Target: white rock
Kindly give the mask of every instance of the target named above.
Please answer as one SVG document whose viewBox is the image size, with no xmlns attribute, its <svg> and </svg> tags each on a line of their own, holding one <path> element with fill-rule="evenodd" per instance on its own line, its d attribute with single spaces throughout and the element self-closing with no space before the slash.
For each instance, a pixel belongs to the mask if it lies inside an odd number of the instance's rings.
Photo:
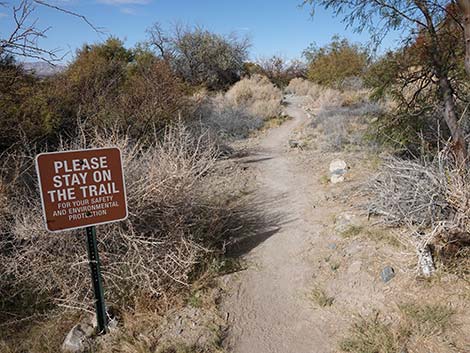
<svg viewBox="0 0 470 353">
<path fill-rule="evenodd" d="M 435 271 L 435 267 L 430 247 L 429 246 L 425 246 L 417 249 L 419 261 L 419 265 L 421 269 L 422 273 L 425 277 L 429 277 L 433 275 Z"/>
<path fill-rule="evenodd" d="M 344 175 L 346 174 L 347 170 L 347 165 L 345 161 L 337 159 L 338 160 L 333 160 L 330 164 L 329 170 L 331 174 L 330 179 L 331 183 L 336 184 L 344 181 Z"/>
<path fill-rule="evenodd" d="M 340 174 L 341 172 L 346 173 L 347 169 L 347 165 L 345 161 L 338 159 L 337 160 L 333 160 L 330 164 L 329 170 L 331 173 Z"/>
<path fill-rule="evenodd" d="M 92 336 L 95 330 L 91 325 L 87 324 L 77 324 L 70 330 L 65 339 L 62 345 L 62 351 L 69 353 L 80 353 L 85 351 L 88 348 L 87 339 Z"/>
<path fill-rule="evenodd" d="M 344 182 L 345 178 L 344 179 L 344 175 L 332 174 L 330 178 L 330 182 L 334 184 L 342 182 Z"/>
</svg>

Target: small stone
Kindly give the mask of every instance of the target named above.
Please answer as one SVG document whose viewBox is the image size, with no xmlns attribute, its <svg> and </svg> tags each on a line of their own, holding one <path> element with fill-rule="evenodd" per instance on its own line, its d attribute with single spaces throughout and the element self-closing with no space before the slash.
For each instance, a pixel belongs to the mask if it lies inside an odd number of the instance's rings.
<svg viewBox="0 0 470 353">
<path fill-rule="evenodd" d="M 62 345 L 62 351 L 68 353 L 79 353 L 83 352 L 89 348 L 87 340 L 94 334 L 95 330 L 91 325 L 87 324 L 77 324 L 70 330 L 65 339 Z"/>
<path fill-rule="evenodd" d="M 432 276 L 435 271 L 435 267 L 433 259 L 431 250 L 429 246 L 425 246 L 424 248 L 421 248 L 417 250 L 418 254 L 419 263 L 422 273 L 425 277 L 429 277 Z"/>
<path fill-rule="evenodd" d="M 339 160 L 334 160 L 330 163 L 329 170 L 331 174 L 330 179 L 331 183 L 336 184 L 344 181 L 344 175 L 346 174 L 347 170 L 347 165 L 345 161 L 341 160 L 337 159 Z"/>
<path fill-rule="evenodd" d="M 330 182 L 334 184 L 344 182 L 345 179 L 343 175 L 332 174 L 330 178 Z"/>
<path fill-rule="evenodd" d="M 330 243 L 329 245 L 328 243 L 328 248 L 332 250 L 336 250 L 337 249 L 337 245 L 334 243 Z"/>
<path fill-rule="evenodd" d="M 293 139 L 289 140 L 289 147 L 292 148 L 301 148 L 303 147 L 303 143 L 302 142 L 297 140 L 291 140 Z"/>
<path fill-rule="evenodd" d="M 345 161 L 337 159 L 338 160 L 334 160 L 330 163 L 329 170 L 332 173 L 338 174 L 341 173 L 346 173 L 347 169 L 347 165 Z"/>
<path fill-rule="evenodd" d="M 393 268 L 389 266 L 386 266 L 382 271 L 380 275 L 383 282 L 386 283 L 393 279 L 395 276 L 395 272 Z"/>
<path fill-rule="evenodd" d="M 357 222 L 355 215 L 349 212 L 344 212 L 336 216 L 335 221 L 335 231 L 338 233 L 342 233 L 348 230 L 351 226 L 358 225 Z"/>
<path fill-rule="evenodd" d="M 113 317 L 115 318 L 111 318 L 108 323 L 108 329 L 112 331 L 112 330 L 116 330 L 118 327 L 118 322 L 117 318 Z"/>
</svg>

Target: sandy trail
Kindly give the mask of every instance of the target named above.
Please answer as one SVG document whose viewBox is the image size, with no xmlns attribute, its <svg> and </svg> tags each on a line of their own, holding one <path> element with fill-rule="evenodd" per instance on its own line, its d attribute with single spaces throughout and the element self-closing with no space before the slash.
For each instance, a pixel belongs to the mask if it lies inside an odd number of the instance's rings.
<svg viewBox="0 0 470 353">
<path fill-rule="evenodd" d="M 307 171 L 288 155 L 295 152 L 289 151 L 288 142 L 293 133 L 309 120 L 307 113 L 302 109 L 297 101 L 291 99 L 285 113 L 294 118 L 278 128 L 272 130 L 259 141 L 258 162 L 253 163 L 258 172 L 259 188 L 256 196 L 266 200 L 266 208 L 276 213 L 280 224 L 276 232 L 249 252 L 246 257 L 249 264 L 248 269 L 239 273 L 232 281 L 231 295 L 226 301 L 224 306 L 229 318 L 230 329 L 227 345 L 228 350 L 235 353 L 304 353 L 331 353 L 330 327 L 328 319 L 315 311 L 308 296 L 308 290 L 312 283 L 313 265 L 306 255 L 308 249 L 322 241 L 319 236 L 322 225 L 311 216 L 315 213 L 314 206 L 322 197 L 315 187 L 319 177 L 312 175 L 317 171 Z"/>
</svg>

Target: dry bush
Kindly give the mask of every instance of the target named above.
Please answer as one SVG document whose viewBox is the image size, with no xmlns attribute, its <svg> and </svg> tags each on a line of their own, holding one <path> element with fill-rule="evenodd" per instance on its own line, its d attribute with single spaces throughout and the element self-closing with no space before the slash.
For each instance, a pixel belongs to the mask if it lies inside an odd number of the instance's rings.
<svg viewBox="0 0 470 353">
<path fill-rule="evenodd" d="M 243 70 L 243 64 L 246 60 L 250 43 L 248 37 L 239 37 L 233 33 L 227 36 L 213 33 L 199 26 L 189 26 L 175 25 L 170 30 L 164 29 L 160 24 L 156 23 L 147 30 L 150 37 L 149 43 L 155 48 L 161 58 L 169 62 L 179 76 L 186 82 L 192 86 L 203 86 L 211 90 L 218 90 L 225 89 L 240 79 L 240 75 Z"/>
<path fill-rule="evenodd" d="M 336 151 L 344 149 L 347 146 L 364 146 L 366 142 L 364 138 L 370 117 L 374 117 L 380 114 L 383 108 L 378 104 L 370 102 L 367 98 L 368 95 L 366 91 L 340 91 L 335 89 L 323 87 L 317 84 L 307 80 L 297 78 L 292 80 L 286 90 L 287 93 L 305 97 L 304 104 L 307 110 L 310 110 L 314 114 L 314 118 L 312 122 L 312 127 L 318 129 L 320 133 L 319 137 L 321 149 L 328 151 Z"/>
<path fill-rule="evenodd" d="M 320 92 L 320 94 L 316 101 L 316 105 L 322 108 L 334 107 L 338 107 L 344 105 L 344 101 L 343 94 L 339 91 L 335 89 L 327 88 Z"/>
<path fill-rule="evenodd" d="M 327 106 L 322 107 L 313 120 L 312 126 L 321 130 L 323 143 L 321 145 L 322 149 L 326 151 L 338 151 L 343 149 L 348 146 L 366 146 L 369 142 L 364 139 L 367 129 L 369 118 L 381 113 L 381 108 L 378 104 L 367 102 L 353 107 L 339 107 Z"/>
<path fill-rule="evenodd" d="M 269 119 L 279 116 L 281 113 L 282 92 L 264 76 L 258 75 L 253 75 L 252 77 L 243 79 L 231 87 L 226 94 L 227 99 L 234 104 L 244 108 L 253 116 L 265 119 Z"/>
<path fill-rule="evenodd" d="M 197 116 L 204 128 L 206 128 L 212 133 L 223 139 L 230 139 L 247 138 L 252 131 L 259 129 L 263 126 L 263 118 L 256 116 L 252 116 L 250 112 L 244 107 L 235 104 L 230 100 L 226 98 L 223 94 L 218 94 L 217 96 L 208 98 L 201 104 L 197 112 Z"/>
<path fill-rule="evenodd" d="M 392 157 L 387 158 L 381 167 L 380 173 L 368 183 L 367 190 L 370 196 L 367 207 L 370 214 L 380 215 L 383 222 L 392 226 L 407 226 L 409 230 L 409 240 L 416 245 L 418 249 L 425 249 L 429 244 L 435 247 L 435 253 L 444 264 L 450 264 L 456 260 L 468 262 L 468 257 L 470 245 L 470 213 L 468 207 L 470 200 L 470 175 L 468 171 L 460 168 L 456 168 L 451 158 L 443 151 L 433 161 L 404 160 Z"/>
<path fill-rule="evenodd" d="M 420 162 L 413 160 L 404 160 L 393 157 L 388 157 L 381 166 L 380 173 L 374 177 L 368 185 L 368 189 L 373 196 L 368 206 L 369 213 L 382 216 L 382 220 L 389 225 L 395 226 L 411 224 L 421 229 L 425 229 L 434 226 L 439 222 L 448 218 L 451 211 L 447 200 L 448 182 L 448 168 L 440 163 Z"/>
<path fill-rule="evenodd" d="M 311 104 L 313 108 L 321 108 L 341 106 L 343 105 L 343 93 L 338 90 L 324 87 L 310 81 L 300 78 L 296 78 L 291 80 L 288 87 L 286 89 L 286 93 L 290 94 L 294 94 L 300 96 L 306 96 L 311 100 Z"/>
<path fill-rule="evenodd" d="M 290 82 L 286 89 L 286 93 L 290 94 L 294 94 L 300 96 L 309 96 L 315 98 L 319 96 L 322 89 L 319 85 L 307 80 L 300 78 L 293 78 Z"/>
<path fill-rule="evenodd" d="M 129 220 L 98 227 L 98 237 L 105 287 L 105 294 L 108 304 L 131 308 L 139 297 L 165 298 L 187 287 L 206 260 L 225 248 L 228 238 L 243 225 L 248 233 L 248 223 L 254 208 L 244 213 L 243 203 L 232 199 L 234 194 L 222 188 L 205 191 L 207 175 L 213 168 L 217 151 L 204 135 L 196 137 L 184 127 L 168 128 L 163 139 L 157 140 L 150 146 L 134 143 L 124 136 L 95 134 L 91 139 L 81 138 L 81 142 L 74 145 L 65 145 L 62 149 L 72 149 L 88 147 L 118 146 L 122 149 L 129 208 Z M 14 322 L 30 315 L 47 314 L 58 305 L 68 309 L 92 310 L 92 293 L 83 231 L 72 231 L 61 234 L 47 233 L 43 224 L 32 161 L 28 155 L 15 154 L 9 157 L 19 165 L 8 175 L 4 174 L 7 203 L 1 218 L 0 255 L 0 310 L 2 323 Z"/>
</svg>

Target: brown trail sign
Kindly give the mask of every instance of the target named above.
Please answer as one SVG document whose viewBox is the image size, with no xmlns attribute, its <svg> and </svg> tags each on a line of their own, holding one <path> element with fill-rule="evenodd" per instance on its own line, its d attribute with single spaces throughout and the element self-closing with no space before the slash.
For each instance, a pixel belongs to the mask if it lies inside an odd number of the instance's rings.
<svg viewBox="0 0 470 353">
<path fill-rule="evenodd" d="M 122 167 L 121 151 L 117 148 L 93 149 L 46 153 L 39 154 L 36 158 L 36 165 L 46 228 L 52 232 L 81 228 L 86 228 L 88 254 L 94 293 L 98 328 L 98 334 L 104 334 L 107 330 L 107 318 L 100 267 L 95 225 L 124 220 L 128 216 L 127 208 L 125 186 Z"/>
<path fill-rule="evenodd" d="M 46 226 L 49 231 L 58 231 L 79 228 L 122 220 L 127 217 L 127 211 L 125 187 L 122 169 L 121 154 L 119 148 L 104 148 L 100 149 L 93 149 L 39 154 L 36 159 L 36 166 L 40 184 L 41 196 Z"/>
</svg>

